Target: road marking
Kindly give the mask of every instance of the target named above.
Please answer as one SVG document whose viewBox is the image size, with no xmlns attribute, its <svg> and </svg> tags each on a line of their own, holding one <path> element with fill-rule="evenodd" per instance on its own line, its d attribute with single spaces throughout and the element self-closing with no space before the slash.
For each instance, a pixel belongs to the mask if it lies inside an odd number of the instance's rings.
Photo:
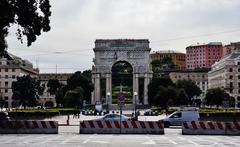
<svg viewBox="0 0 240 147">
<path fill-rule="evenodd" d="M 170 139 L 169 138 L 169 142 L 171 142 L 173 144 L 177 145 L 178 143 Z"/>
<path fill-rule="evenodd" d="M 199 146 L 200 145 L 195 142 L 190 140 L 187 140 L 188 142 L 194 144 L 195 146 Z"/>
<path fill-rule="evenodd" d="M 144 142 L 141 144 L 147 144 L 152 145 L 157 143 L 155 142 L 148 136 L 144 137 L 148 140 L 150 141 Z"/>
<path fill-rule="evenodd" d="M 90 141 L 96 143 L 108 144 L 110 142 L 102 141 Z"/>
<path fill-rule="evenodd" d="M 229 138 L 227 136 L 223 138 L 218 138 L 221 137 L 221 136 L 218 137 L 217 135 L 216 137 L 212 137 L 210 138 L 216 141 L 222 143 L 220 144 L 226 143 L 231 144 L 235 146 L 239 146 L 239 144 L 238 143 L 230 142 L 233 140 L 229 140 Z M 218 144 L 219 144 L 219 143 L 218 142 Z"/>
<path fill-rule="evenodd" d="M 92 135 L 90 136 L 85 140 L 81 143 L 84 144 L 85 144 L 89 142 L 94 136 L 95 135 Z"/>
</svg>

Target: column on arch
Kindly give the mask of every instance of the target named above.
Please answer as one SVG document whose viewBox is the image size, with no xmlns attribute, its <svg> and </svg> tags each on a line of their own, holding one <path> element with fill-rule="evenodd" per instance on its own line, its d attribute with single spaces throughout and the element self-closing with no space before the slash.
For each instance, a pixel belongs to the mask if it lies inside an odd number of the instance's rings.
<svg viewBox="0 0 240 147">
<path fill-rule="evenodd" d="M 110 104 L 112 103 L 112 82 L 111 77 L 112 79 L 111 74 L 112 73 L 107 73 L 106 76 L 106 98 L 108 99 L 107 103 Z M 107 95 L 108 92 L 110 92 L 110 96 Z"/>
<path fill-rule="evenodd" d="M 137 92 L 136 100 L 136 104 L 140 103 L 139 102 L 139 95 L 138 97 L 139 93 L 139 77 L 138 73 L 133 73 L 133 104 L 135 104 L 135 97 L 134 92 Z"/>
<path fill-rule="evenodd" d="M 148 86 L 150 82 L 150 78 L 148 74 L 145 74 L 144 79 L 144 104 L 147 105 L 148 103 Z"/>
<path fill-rule="evenodd" d="M 95 90 L 94 90 L 91 92 L 91 104 L 95 104 Z M 90 78 L 92 78 L 92 82 L 94 85 L 94 89 L 95 89 L 95 75 L 96 74 L 92 73 L 92 77 Z"/>
<path fill-rule="evenodd" d="M 94 103 L 98 102 L 102 102 L 100 100 L 100 73 L 96 73 L 95 75 L 94 88 L 94 96 L 95 102 Z"/>
</svg>

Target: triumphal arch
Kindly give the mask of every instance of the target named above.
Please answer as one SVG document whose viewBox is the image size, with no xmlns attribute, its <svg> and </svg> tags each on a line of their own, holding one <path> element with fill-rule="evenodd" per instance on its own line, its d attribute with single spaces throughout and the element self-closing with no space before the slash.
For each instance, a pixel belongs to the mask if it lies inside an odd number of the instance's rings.
<svg viewBox="0 0 240 147">
<path fill-rule="evenodd" d="M 152 72 L 150 68 L 150 63 L 149 54 L 151 49 L 149 47 L 149 41 L 146 39 L 97 39 L 95 42 L 95 48 L 93 49 L 95 54 L 95 58 L 93 59 L 94 65 L 92 69 L 92 81 L 94 84 L 94 90 L 92 94 L 92 98 L 91 103 L 94 104 L 97 102 L 101 102 L 101 94 L 100 79 L 105 78 L 106 80 L 106 96 L 109 96 L 108 104 L 112 104 L 112 81 L 111 70 L 113 65 L 118 62 L 125 62 L 129 63 L 132 67 L 133 71 L 133 83 L 132 87 L 134 95 L 133 96 L 133 103 L 139 103 L 138 95 L 139 91 L 139 78 L 144 78 L 144 96 L 143 103 L 148 105 L 148 94 L 147 96 L 148 89 L 147 87 L 152 77 Z"/>
</svg>

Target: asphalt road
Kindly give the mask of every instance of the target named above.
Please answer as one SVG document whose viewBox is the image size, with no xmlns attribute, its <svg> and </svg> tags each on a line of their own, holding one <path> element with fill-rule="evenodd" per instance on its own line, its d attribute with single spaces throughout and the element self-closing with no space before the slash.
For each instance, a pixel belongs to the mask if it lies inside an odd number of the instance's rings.
<svg viewBox="0 0 240 147">
<path fill-rule="evenodd" d="M 59 134 L 47 135 L 42 135 L 38 134 L 36 135 L 32 134 L 6 135 L 0 135 L 0 147 L 61 147 L 106 147 L 140 147 L 151 146 L 158 147 L 156 146 L 173 147 L 195 147 L 193 146 L 202 147 L 221 147 L 225 146 L 238 147 L 240 146 L 240 136 L 213 136 L 199 135 L 201 136 L 195 135 L 181 135 L 181 128 L 175 128 L 165 129 L 165 135 L 131 135 L 133 134 L 125 135 L 102 135 L 94 134 L 92 135 L 78 134 L 79 130 L 79 126 L 63 126 L 59 128 Z"/>
</svg>

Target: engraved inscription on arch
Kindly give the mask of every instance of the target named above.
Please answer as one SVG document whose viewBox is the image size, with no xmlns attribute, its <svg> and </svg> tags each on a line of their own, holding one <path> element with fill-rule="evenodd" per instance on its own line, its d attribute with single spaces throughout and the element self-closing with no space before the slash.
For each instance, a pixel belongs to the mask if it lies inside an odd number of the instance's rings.
<svg viewBox="0 0 240 147">
<path fill-rule="evenodd" d="M 130 59 L 140 59 L 144 58 L 144 54 L 145 56 L 144 52 L 127 52 L 127 58 Z"/>
</svg>

